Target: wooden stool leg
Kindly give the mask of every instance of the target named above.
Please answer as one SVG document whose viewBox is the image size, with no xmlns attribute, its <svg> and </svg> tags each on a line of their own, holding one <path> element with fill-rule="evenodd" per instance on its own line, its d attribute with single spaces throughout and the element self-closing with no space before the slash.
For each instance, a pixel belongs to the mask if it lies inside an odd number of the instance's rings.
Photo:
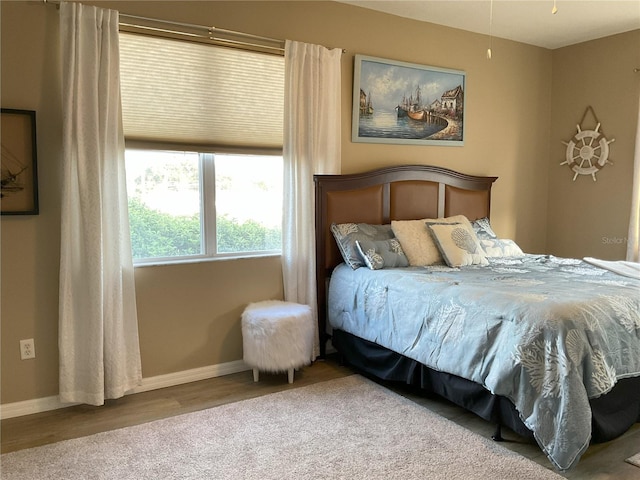
<svg viewBox="0 0 640 480">
<path fill-rule="evenodd" d="M 291 384 L 293 383 L 294 377 L 294 369 L 292 368 L 288 370 L 288 383 Z"/>
<path fill-rule="evenodd" d="M 254 368 L 253 371 L 253 376 L 254 382 L 258 382 L 259 380 L 259 370 L 256 368 Z"/>
</svg>

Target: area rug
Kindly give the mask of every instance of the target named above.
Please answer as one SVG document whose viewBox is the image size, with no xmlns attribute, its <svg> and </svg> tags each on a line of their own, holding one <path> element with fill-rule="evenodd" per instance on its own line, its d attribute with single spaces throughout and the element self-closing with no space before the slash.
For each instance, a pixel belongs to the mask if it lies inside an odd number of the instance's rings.
<svg viewBox="0 0 640 480">
<path fill-rule="evenodd" d="M 624 460 L 627 462 L 637 467 L 640 467 L 640 453 L 638 453 Z"/>
<path fill-rule="evenodd" d="M 404 480 L 419 479 L 520 479 L 562 479 L 556 473 L 467 430 L 415 403 L 358 375 L 345 377 L 149 423 L 2 455 L 0 476 L 3 480 L 150 479 L 398 479 Z"/>
</svg>

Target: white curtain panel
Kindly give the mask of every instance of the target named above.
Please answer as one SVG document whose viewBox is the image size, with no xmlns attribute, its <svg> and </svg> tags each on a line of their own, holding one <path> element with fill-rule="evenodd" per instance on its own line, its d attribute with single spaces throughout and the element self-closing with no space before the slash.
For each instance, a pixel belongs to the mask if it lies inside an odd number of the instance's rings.
<svg viewBox="0 0 640 480">
<path fill-rule="evenodd" d="M 285 95 L 283 156 L 284 160 L 284 199 L 282 264 L 285 300 L 311 306 L 315 320 L 317 318 L 315 267 L 315 240 L 314 174 L 340 174 L 341 134 L 341 49 L 328 49 L 321 46 L 286 40 L 285 46 Z M 317 328 L 313 355 L 315 360 L 320 351 Z"/>
<path fill-rule="evenodd" d="M 634 167 L 633 182 L 632 204 L 629 229 L 627 241 L 627 250 L 626 261 L 640 262 L 640 101 L 639 106 L 637 130 L 635 142 Z"/>
<path fill-rule="evenodd" d="M 61 29 L 63 125 L 63 170 L 59 307 L 60 401 L 102 405 L 106 398 L 118 398 L 141 382 L 141 364 L 139 348 L 133 267 L 129 231 L 124 160 L 124 140 L 121 116 L 119 66 L 118 12 L 75 3 L 62 3 L 60 13 Z"/>
</svg>

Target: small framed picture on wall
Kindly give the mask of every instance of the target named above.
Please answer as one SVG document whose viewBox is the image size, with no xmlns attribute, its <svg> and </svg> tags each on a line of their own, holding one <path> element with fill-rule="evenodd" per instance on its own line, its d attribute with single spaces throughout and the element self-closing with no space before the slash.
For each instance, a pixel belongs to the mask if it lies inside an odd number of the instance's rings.
<svg viewBox="0 0 640 480">
<path fill-rule="evenodd" d="M 2 215 L 35 215 L 39 214 L 38 193 L 37 166 L 36 125 L 36 111 L 22 110 L 1 108 L 1 178 L 0 203 Z"/>
</svg>

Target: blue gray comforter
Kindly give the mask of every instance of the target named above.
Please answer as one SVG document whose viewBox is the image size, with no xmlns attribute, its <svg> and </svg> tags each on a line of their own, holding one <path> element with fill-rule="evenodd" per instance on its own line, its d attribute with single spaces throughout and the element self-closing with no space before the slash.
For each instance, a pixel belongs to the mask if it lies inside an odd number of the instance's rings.
<svg viewBox="0 0 640 480">
<path fill-rule="evenodd" d="M 573 466 L 589 445 L 591 434 L 591 413 L 588 400 L 607 393 L 620 378 L 640 376 L 640 281 L 624 277 L 578 260 L 535 255 L 525 257 L 492 259 L 490 266 L 472 266 L 455 269 L 442 266 L 402 268 L 372 271 L 365 268 L 354 270 L 343 264 L 335 269 L 330 283 L 328 319 L 331 326 L 369 340 L 420 362 L 436 370 L 451 373 L 479 383 L 493 393 L 507 397 L 514 403 L 525 425 L 534 432 L 537 442 L 557 468 L 565 470 Z"/>
</svg>

